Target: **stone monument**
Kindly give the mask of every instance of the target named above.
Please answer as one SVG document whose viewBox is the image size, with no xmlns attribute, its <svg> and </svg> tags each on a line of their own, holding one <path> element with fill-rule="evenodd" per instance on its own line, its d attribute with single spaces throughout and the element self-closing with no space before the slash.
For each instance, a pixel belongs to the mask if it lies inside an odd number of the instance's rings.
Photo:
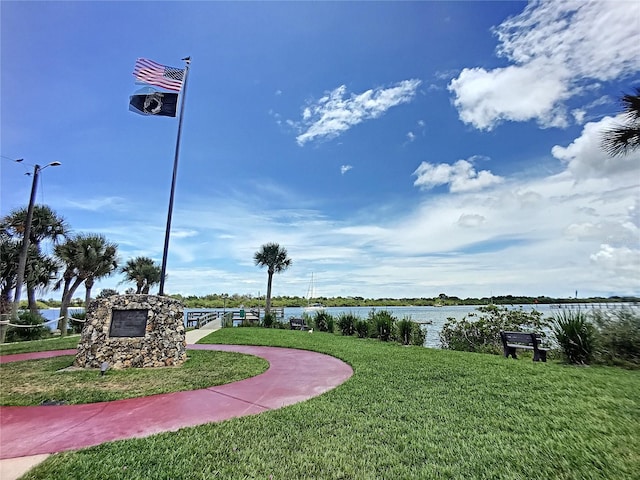
<svg viewBox="0 0 640 480">
<path fill-rule="evenodd" d="M 86 319 L 73 366 L 84 368 L 101 368 L 105 361 L 112 369 L 179 366 L 186 360 L 186 350 L 185 329 L 183 319 L 183 307 L 180 301 L 168 297 L 143 294 L 131 294 L 127 295 L 115 295 L 91 302 L 87 310 Z"/>
</svg>

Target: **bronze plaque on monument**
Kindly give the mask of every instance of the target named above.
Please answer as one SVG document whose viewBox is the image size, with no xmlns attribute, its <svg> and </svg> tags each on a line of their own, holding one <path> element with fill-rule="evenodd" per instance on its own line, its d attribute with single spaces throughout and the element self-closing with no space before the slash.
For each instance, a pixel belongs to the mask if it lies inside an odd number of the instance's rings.
<svg viewBox="0 0 640 480">
<path fill-rule="evenodd" d="M 145 337 L 148 309 L 133 309 L 131 310 L 112 310 L 112 317 L 109 332 L 110 337 Z"/>
</svg>

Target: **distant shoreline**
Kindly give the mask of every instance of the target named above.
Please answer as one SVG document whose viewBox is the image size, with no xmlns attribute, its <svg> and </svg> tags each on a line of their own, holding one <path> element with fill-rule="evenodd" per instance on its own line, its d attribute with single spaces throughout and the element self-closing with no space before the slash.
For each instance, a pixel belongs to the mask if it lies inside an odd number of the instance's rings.
<svg viewBox="0 0 640 480">
<path fill-rule="evenodd" d="M 343 308 L 354 307 L 425 307 L 484 306 L 492 304 L 498 306 L 525 305 L 600 305 L 623 304 L 631 306 L 640 306 L 640 297 L 630 296 L 624 296 L 572 298 L 531 297 L 518 297 L 509 295 L 490 298 L 469 298 L 461 299 L 457 297 L 431 298 L 384 298 L 376 299 L 357 297 L 320 297 L 315 299 L 325 307 L 339 307 Z M 224 301 L 222 295 L 215 294 L 196 298 L 177 295 L 169 295 L 182 301 L 185 308 L 218 308 L 237 309 L 241 307 L 250 308 L 264 308 L 264 298 L 245 296 L 227 297 Z M 272 297 L 271 307 L 276 308 L 304 308 L 307 304 L 306 300 L 299 297 Z M 59 309 L 59 306 L 50 306 L 46 302 L 39 300 L 40 305 L 48 305 L 39 310 L 46 310 Z M 69 307 L 70 312 L 77 309 L 84 310 L 84 305 Z"/>
</svg>

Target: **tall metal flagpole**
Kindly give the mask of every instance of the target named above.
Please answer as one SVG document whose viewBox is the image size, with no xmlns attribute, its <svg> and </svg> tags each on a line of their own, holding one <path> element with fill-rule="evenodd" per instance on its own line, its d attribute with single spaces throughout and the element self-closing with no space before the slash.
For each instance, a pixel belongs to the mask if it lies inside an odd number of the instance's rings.
<svg viewBox="0 0 640 480">
<path fill-rule="evenodd" d="M 173 206 L 176 180 L 178 164 L 181 135 L 183 117 L 186 99 L 187 84 L 191 58 L 187 57 L 182 59 L 186 64 L 184 76 L 181 105 L 180 110 L 177 136 L 174 160 L 173 172 L 170 197 L 168 211 L 165 237 L 159 291 L 160 296 L 164 296 L 164 287 L 166 272 L 167 261 L 171 224 Z"/>
</svg>

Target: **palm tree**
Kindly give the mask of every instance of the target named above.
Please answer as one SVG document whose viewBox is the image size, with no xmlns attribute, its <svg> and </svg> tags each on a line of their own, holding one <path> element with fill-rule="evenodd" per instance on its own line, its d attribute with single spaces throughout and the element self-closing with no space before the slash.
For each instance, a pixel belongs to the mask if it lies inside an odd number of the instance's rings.
<svg viewBox="0 0 640 480">
<path fill-rule="evenodd" d="M 32 314 L 39 314 L 35 293 L 37 289 L 46 289 L 57 279 L 59 268 L 59 264 L 51 257 L 40 252 L 35 245 L 30 245 L 29 247 L 25 271 L 25 282 L 27 286 L 28 302 L 28 307 Z"/>
<path fill-rule="evenodd" d="M 620 100 L 623 108 L 624 123 L 615 126 L 605 131 L 603 135 L 602 144 L 603 149 L 611 156 L 621 156 L 632 152 L 640 147 L 640 88 L 635 88 L 635 95 L 631 94 L 624 94 Z"/>
<path fill-rule="evenodd" d="M 33 256 L 30 250 L 25 271 L 25 281 L 27 285 L 28 302 L 29 308 L 32 312 L 37 312 L 37 306 L 35 300 L 35 292 L 37 288 L 47 288 L 55 278 L 51 278 L 46 283 L 44 277 L 40 276 L 41 282 L 26 281 L 28 274 L 29 263 L 33 268 L 34 262 L 38 263 L 38 259 L 43 259 L 41 245 L 43 241 L 49 240 L 56 244 L 69 233 L 69 228 L 65 220 L 49 207 L 45 205 L 34 205 L 32 223 L 30 231 L 30 246 L 36 247 Z M 14 210 L 2 219 L 0 230 L 22 242 L 27 214 L 27 207 Z M 46 267 L 52 267 L 53 261 L 47 256 Z"/>
<path fill-rule="evenodd" d="M 90 241 L 92 243 L 87 250 L 88 256 L 86 259 L 85 267 L 89 269 L 86 271 L 85 290 L 85 308 L 88 308 L 91 300 L 91 290 L 96 280 L 106 277 L 116 272 L 118 266 L 117 261 L 117 245 L 107 242 L 102 236 L 93 236 Z"/>
<path fill-rule="evenodd" d="M 10 292 L 14 290 L 17 279 L 17 270 L 20 248 L 20 242 L 8 235 L 4 229 L 0 229 L 0 314 L 4 315 L 9 313 L 11 309 L 10 298 Z M 4 324 L 0 324 L 0 343 L 4 343 L 8 326 Z"/>
<path fill-rule="evenodd" d="M 90 299 L 90 292 L 94 280 L 114 272 L 116 267 L 117 245 L 107 242 L 104 236 L 93 234 L 80 234 L 61 244 L 55 246 L 55 254 L 65 266 L 63 277 L 58 282 L 57 287 L 63 286 L 63 290 L 60 314 L 59 329 L 62 335 L 66 335 L 67 327 L 68 307 L 77 288 L 84 282 L 87 288 L 87 294 Z"/>
<path fill-rule="evenodd" d="M 287 251 L 284 247 L 280 247 L 279 243 L 268 243 L 263 245 L 259 251 L 254 254 L 254 260 L 255 264 L 261 267 L 268 266 L 268 279 L 265 312 L 266 314 L 270 313 L 271 303 L 272 280 L 274 273 L 279 273 L 284 271 L 292 264 L 292 260 L 287 257 Z"/>
<path fill-rule="evenodd" d="M 48 239 L 55 243 L 68 234 L 69 228 L 65 220 L 47 205 L 35 205 L 33 212 L 32 223 L 30 231 L 30 243 L 39 246 L 43 240 Z M 2 221 L 3 227 L 10 235 L 23 237 L 27 213 L 27 207 L 14 210 L 4 217 Z"/>
<path fill-rule="evenodd" d="M 5 232 L 0 232 L 0 314 L 7 314 L 10 310 L 10 292 L 14 290 L 17 277 L 17 272 L 18 260 L 20 249 L 20 241 L 12 237 Z"/>
<path fill-rule="evenodd" d="M 46 289 L 55 281 L 58 273 L 58 264 L 54 259 L 38 251 L 34 245 L 29 245 L 27 260 L 25 268 L 25 283 L 27 284 L 28 302 L 29 309 L 33 315 L 39 315 L 35 293 L 38 288 Z M 10 292 L 16 290 L 17 272 L 21 247 L 21 241 L 8 235 L 5 230 L 0 233 L 0 314 L 7 314 L 11 311 Z M 0 326 L 0 343 L 4 342 L 5 329 Z"/>
<path fill-rule="evenodd" d="M 130 260 L 121 268 L 121 272 L 125 274 L 125 282 L 136 282 L 136 294 L 148 294 L 151 286 L 160 283 L 161 275 L 161 267 L 154 263 L 153 259 L 146 257 L 137 257 Z"/>
</svg>

